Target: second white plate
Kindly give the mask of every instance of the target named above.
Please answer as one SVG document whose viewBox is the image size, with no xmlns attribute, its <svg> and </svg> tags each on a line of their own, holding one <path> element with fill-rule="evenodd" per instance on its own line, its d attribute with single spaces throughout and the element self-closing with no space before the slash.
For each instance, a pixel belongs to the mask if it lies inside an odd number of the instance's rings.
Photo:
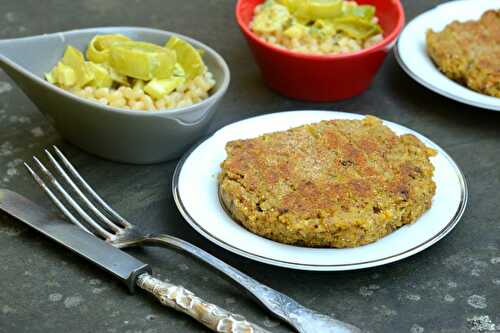
<svg viewBox="0 0 500 333">
<path fill-rule="evenodd" d="M 377 266 L 402 259 L 425 249 L 443 237 L 456 225 L 463 213 L 467 199 L 467 190 L 464 177 L 455 163 L 439 146 L 416 132 L 397 124 L 389 122 L 383 122 L 399 135 L 407 133 L 414 134 L 427 145 L 437 150 L 438 154 L 430 159 L 435 167 L 434 180 L 438 186 L 431 208 L 414 224 L 403 227 L 374 243 L 356 248 L 345 249 L 311 248 L 282 244 L 253 234 L 234 221 L 226 212 L 219 201 L 217 177 L 220 171 L 220 164 L 226 157 L 225 146 L 228 141 L 254 137 L 264 133 L 283 130 L 309 123 L 332 119 L 363 119 L 362 115 L 328 111 L 296 111 L 270 114 L 248 119 L 234 123 L 225 127 L 187 153 L 179 163 L 173 177 L 173 194 L 178 208 L 188 223 L 196 230 L 208 239 L 228 250 L 248 258 L 274 265 L 296 269 L 326 271 L 347 270 Z"/>
<path fill-rule="evenodd" d="M 418 16 L 409 22 L 401 34 L 394 50 L 397 61 L 406 73 L 421 84 L 437 93 L 465 104 L 496 111 L 500 111 L 500 98 L 490 96 L 476 92 L 450 79 L 440 72 L 427 53 L 425 37 L 427 30 L 441 31 L 448 24 L 455 20 L 462 21 L 479 19 L 483 13 L 489 9 L 500 9 L 500 0 L 459 0 L 442 4 Z"/>
</svg>

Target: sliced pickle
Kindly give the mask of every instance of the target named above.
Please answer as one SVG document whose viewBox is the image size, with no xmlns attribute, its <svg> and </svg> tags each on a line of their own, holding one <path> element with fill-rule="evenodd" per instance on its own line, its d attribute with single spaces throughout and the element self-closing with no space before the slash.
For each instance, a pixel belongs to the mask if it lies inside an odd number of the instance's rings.
<svg viewBox="0 0 500 333">
<path fill-rule="evenodd" d="M 46 78 L 49 82 L 57 84 L 65 88 L 69 88 L 74 86 L 76 84 L 77 78 L 75 71 L 69 66 L 59 62 L 52 70 L 51 72 L 45 75 Z"/>
<path fill-rule="evenodd" d="M 365 19 L 369 21 L 373 20 L 372 19 L 375 15 L 376 8 L 374 6 L 370 5 L 362 5 L 350 4 L 346 4 L 344 7 L 342 12 L 343 16 L 351 16 L 360 17 Z"/>
<path fill-rule="evenodd" d="M 154 78 L 160 79 L 164 79 L 168 78 L 172 75 L 176 61 L 176 52 L 151 43 L 132 41 L 121 42 L 113 43 L 110 48 L 110 65 L 119 73 L 134 78 L 148 81 Z"/>
<path fill-rule="evenodd" d="M 71 87 L 75 85 L 77 81 L 77 77 L 75 72 L 72 68 L 61 63 L 60 63 L 58 67 L 59 67 L 57 71 L 57 81 L 63 86 L 67 87 Z"/>
<path fill-rule="evenodd" d="M 186 74 L 182 66 L 178 63 L 176 63 L 174 69 L 173 76 L 181 77 L 185 77 L 186 75 Z"/>
<path fill-rule="evenodd" d="M 87 59 L 95 63 L 108 63 L 110 56 L 110 50 L 111 45 L 117 42 L 129 41 L 130 40 L 127 36 L 119 34 L 109 34 L 105 35 L 98 35 L 93 38 L 89 44 L 86 53 Z"/>
<path fill-rule="evenodd" d="M 119 73 L 113 68 L 110 65 L 102 63 L 100 65 L 105 67 L 110 75 L 111 78 L 113 82 L 116 82 L 123 85 L 128 86 L 130 85 L 128 78 L 124 75 Z"/>
<path fill-rule="evenodd" d="M 94 79 L 88 83 L 88 85 L 97 88 L 108 88 L 112 86 L 113 80 L 109 72 L 107 67 L 103 65 L 94 63 L 92 62 L 86 62 L 86 66 L 92 71 L 94 75 Z"/>
<path fill-rule="evenodd" d="M 300 2 L 304 1 L 302 0 L 276 0 L 276 2 L 288 8 L 288 9 L 292 14 L 296 10 Z"/>
<path fill-rule="evenodd" d="M 64 64 L 69 66 L 73 68 L 83 66 L 85 61 L 83 54 L 78 50 L 75 48 L 71 46 L 67 46 L 67 47 L 64 54 L 62 59 L 61 60 Z"/>
<path fill-rule="evenodd" d="M 200 53 L 191 45 L 187 42 L 173 35 L 168 41 L 165 46 L 168 49 L 175 51 L 177 56 L 177 60 L 180 65 L 185 73 L 186 76 L 189 80 L 201 74 L 205 71 L 205 66 L 201 57 Z"/>
<path fill-rule="evenodd" d="M 147 94 L 156 99 L 159 99 L 167 95 L 175 89 L 181 84 L 185 82 L 185 79 L 182 77 L 172 77 L 172 78 L 160 80 L 156 79 L 151 80 L 145 87 L 144 85 L 144 90 Z"/>
<path fill-rule="evenodd" d="M 356 39 L 361 40 L 365 39 L 382 32 L 381 27 L 377 24 L 375 24 L 361 18 L 353 16 L 344 17 L 333 20 L 333 23 L 337 31 L 341 31 L 351 37 Z"/>
<path fill-rule="evenodd" d="M 70 67 L 74 70 L 76 77 L 76 81 L 74 86 L 78 88 L 82 87 L 86 84 L 94 79 L 94 73 L 89 68 L 86 64 L 84 58 L 83 54 L 78 50 L 72 46 L 68 46 L 61 61 L 65 65 Z"/>
<path fill-rule="evenodd" d="M 297 1 L 297 5 L 296 9 L 294 13 L 297 17 L 309 19 L 313 20 L 318 19 L 329 19 L 339 17 L 342 15 L 343 5 L 343 0 L 301 0 Z"/>
</svg>

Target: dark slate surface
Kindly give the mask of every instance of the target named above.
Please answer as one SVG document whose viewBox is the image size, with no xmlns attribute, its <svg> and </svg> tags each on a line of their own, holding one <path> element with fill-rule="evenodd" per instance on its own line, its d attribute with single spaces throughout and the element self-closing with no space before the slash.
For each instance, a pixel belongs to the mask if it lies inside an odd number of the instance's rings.
<svg viewBox="0 0 500 333">
<path fill-rule="evenodd" d="M 500 225 L 498 221 L 500 210 L 500 114 L 463 105 L 430 92 L 406 76 L 390 54 L 369 91 L 348 101 L 325 104 L 314 104 L 286 99 L 268 90 L 261 80 L 233 17 L 234 2 L 218 0 L 160 1 L 105 0 L 67 1 L 4 0 L 0 2 L 0 38 L 23 36 L 87 27 L 114 25 L 146 26 L 175 31 L 197 38 L 218 50 L 227 61 L 232 71 L 232 83 L 212 124 L 212 131 L 234 121 L 268 112 L 299 109 L 325 109 L 370 114 L 405 125 L 424 134 L 445 148 L 462 168 L 470 184 L 470 202 L 462 221 L 445 239 L 421 253 L 400 262 L 376 268 L 349 272 L 315 273 L 289 270 L 256 263 L 225 251 L 201 237 L 185 223 L 175 207 L 170 189 L 175 161 L 153 166 L 135 166 L 113 163 L 93 157 L 64 142 L 31 103 L 4 73 L 0 73 L 0 186 L 15 190 L 43 204 L 50 206 L 18 163 L 52 144 L 60 145 L 88 179 L 117 210 L 134 222 L 142 224 L 152 231 L 172 233 L 196 244 L 265 283 L 295 298 L 307 306 L 356 324 L 368 332 L 453 332 L 488 331 L 495 324 L 500 327 Z M 206 332 L 203 327 L 183 315 L 162 307 L 146 295 L 130 296 L 122 286 L 102 272 L 0 213 L 0 332 Z M 243 293 L 193 260 L 165 249 L 147 249 L 130 252 L 154 266 L 159 277 L 185 286 L 209 300 L 244 315 L 274 332 L 292 332 L 286 325 L 278 323 Z M 439 3 L 435 0 L 405 0 L 404 5 L 409 19 Z"/>
</svg>

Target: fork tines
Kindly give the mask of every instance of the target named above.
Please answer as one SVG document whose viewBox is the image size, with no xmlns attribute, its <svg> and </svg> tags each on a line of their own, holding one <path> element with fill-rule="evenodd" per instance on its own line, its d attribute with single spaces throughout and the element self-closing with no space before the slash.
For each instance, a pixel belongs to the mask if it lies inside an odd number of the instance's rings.
<svg viewBox="0 0 500 333">
<path fill-rule="evenodd" d="M 33 158 L 37 166 L 51 186 L 49 186 L 25 161 L 24 164 L 34 179 L 41 187 L 51 200 L 70 221 L 84 230 L 111 241 L 123 230 L 131 225 L 107 204 L 103 200 L 81 176 L 74 167 L 59 149 L 55 146 L 53 146 L 54 151 L 58 158 L 57 160 L 49 150 L 45 150 L 49 160 L 56 172 L 60 177 L 61 181 L 65 186 L 70 188 L 75 195 L 71 196 L 65 189 L 51 171 L 35 156 Z M 58 193 L 62 200 L 54 192 L 51 187 Z M 70 210 L 75 212 L 80 219 L 75 216 Z M 70 209 L 63 203 L 69 204 Z"/>
</svg>

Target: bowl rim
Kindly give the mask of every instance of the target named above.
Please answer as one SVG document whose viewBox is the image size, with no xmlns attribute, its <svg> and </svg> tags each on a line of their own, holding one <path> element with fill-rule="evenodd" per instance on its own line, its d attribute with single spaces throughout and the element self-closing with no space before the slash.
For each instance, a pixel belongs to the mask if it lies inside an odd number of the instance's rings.
<svg viewBox="0 0 500 333">
<path fill-rule="evenodd" d="M 165 30 L 135 26 L 109 26 L 107 27 L 95 27 L 69 30 L 65 31 L 13 39 L 14 40 L 56 36 L 64 40 L 64 35 L 83 33 L 87 32 L 104 33 L 124 33 L 136 31 L 141 32 L 147 32 L 163 34 L 167 37 L 173 35 L 181 37 L 197 47 L 201 47 L 204 51 L 214 57 L 216 64 L 221 68 L 223 73 L 220 87 L 216 92 L 200 102 L 184 107 L 152 111 L 145 111 L 119 108 L 101 104 L 95 101 L 78 96 L 55 85 L 26 69 L 22 66 L 7 58 L 11 65 L 26 74 L 34 80 L 50 89 L 59 93 L 68 98 L 106 112 L 112 112 L 118 114 L 144 117 L 153 116 L 172 116 L 194 112 L 200 109 L 204 110 L 213 104 L 223 96 L 227 90 L 230 82 L 230 71 L 226 62 L 222 56 L 213 49 L 205 44 L 193 38 L 174 32 Z"/>
<path fill-rule="evenodd" d="M 340 54 L 320 54 L 299 52 L 280 47 L 265 41 L 254 33 L 250 29 L 243 21 L 241 14 L 243 4 L 249 0 L 238 0 L 236 6 L 235 11 L 237 23 L 243 32 L 251 41 L 276 52 L 289 57 L 302 58 L 302 59 L 320 61 L 351 58 L 366 55 L 384 48 L 395 40 L 401 32 L 405 23 L 405 16 L 404 9 L 400 0 L 391 0 L 396 6 L 398 14 L 398 20 L 395 29 L 381 41 L 367 48 L 352 52 Z"/>
</svg>

